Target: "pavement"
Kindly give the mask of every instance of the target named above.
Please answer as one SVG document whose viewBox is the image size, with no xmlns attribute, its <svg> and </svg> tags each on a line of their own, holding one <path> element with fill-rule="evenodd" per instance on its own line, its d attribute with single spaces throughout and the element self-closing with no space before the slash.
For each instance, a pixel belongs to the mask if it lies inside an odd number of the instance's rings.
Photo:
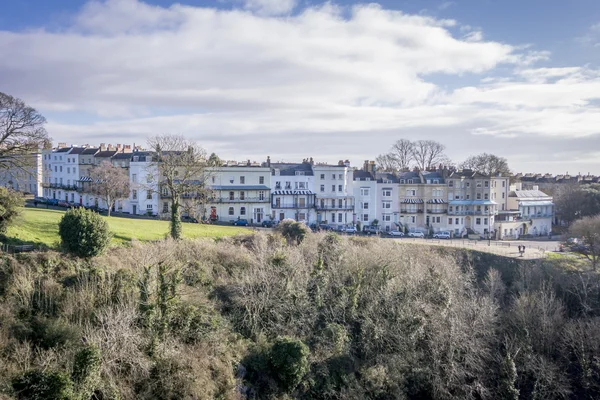
<svg viewBox="0 0 600 400">
<path fill-rule="evenodd" d="M 527 240 L 509 241 L 452 239 L 448 240 L 440 239 L 396 238 L 392 239 L 402 243 L 411 243 L 425 245 L 445 246 L 450 247 L 465 248 L 510 257 L 526 259 L 536 259 L 545 258 L 548 252 L 558 251 L 560 241 L 556 240 Z M 525 246 L 525 253 L 521 256 L 518 246 Z"/>
</svg>

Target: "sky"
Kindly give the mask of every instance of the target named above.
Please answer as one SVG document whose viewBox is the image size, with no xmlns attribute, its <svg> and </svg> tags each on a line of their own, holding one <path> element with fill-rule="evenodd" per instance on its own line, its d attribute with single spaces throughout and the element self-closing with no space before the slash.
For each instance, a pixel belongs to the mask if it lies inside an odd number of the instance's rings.
<svg viewBox="0 0 600 400">
<path fill-rule="evenodd" d="M 448 156 L 458 164 L 470 155 L 486 152 L 506 157 L 515 172 L 600 174 L 600 0 L 383 0 L 375 2 L 296 0 L 186 0 L 177 3 L 167 0 L 0 0 L 0 91 L 19 97 L 42 113 L 48 119 L 47 129 L 55 143 L 82 144 L 117 143 L 144 145 L 151 136 L 168 133 L 184 135 L 224 159 L 296 162 L 308 157 L 329 162 L 348 159 L 356 166 L 387 151 L 398 138 L 436 140 L 446 145 Z"/>
</svg>

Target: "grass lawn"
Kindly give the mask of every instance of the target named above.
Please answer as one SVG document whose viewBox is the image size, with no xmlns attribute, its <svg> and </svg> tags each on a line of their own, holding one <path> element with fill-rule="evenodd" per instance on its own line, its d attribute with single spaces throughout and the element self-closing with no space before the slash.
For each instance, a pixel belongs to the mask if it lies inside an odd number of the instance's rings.
<svg viewBox="0 0 600 400">
<path fill-rule="evenodd" d="M 9 228 L 6 235 L 9 243 L 24 243 L 43 244 L 50 247 L 54 247 L 59 243 L 58 224 L 65 211 L 37 208 L 23 208 L 22 213 L 17 222 Z M 103 217 L 108 221 L 110 229 L 113 234 L 112 245 L 119 245 L 130 242 L 134 238 L 141 241 L 157 240 L 165 237 L 169 230 L 169 221 L 164 221 L 115 217 Z M 249 233 L 247 228 L 197 224 L 191 223 L 183 223 L 183 233 L 186 238 L 231 236 L 241 233 Z"/>
</svg>

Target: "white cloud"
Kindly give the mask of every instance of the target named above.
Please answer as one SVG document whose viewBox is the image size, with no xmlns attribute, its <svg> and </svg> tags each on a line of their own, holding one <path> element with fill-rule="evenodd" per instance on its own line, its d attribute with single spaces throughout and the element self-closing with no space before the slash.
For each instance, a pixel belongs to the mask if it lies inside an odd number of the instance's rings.
<svg viewBox="0 0 600 400">
<path fill-rule="evenodd" d="M 590 26 L 586 33 L 582 36 L 575 38 L 575 41 L 585 46 L 600 47 L 600 22 Z"/>
<path fill-rule="evenodd" d="M 102 135 L 142 143 L 148 135 L 167 132 L 183 133 L 201 141 L 208 147 L 239 155 L 273 148 L 282 155 L 302 153 L 315 156 L 356 151 L 360 159 L 380 153 L 395 139 L 389 135 L 422 135 L 427 131 L 466 144 L 472 132 L 491 138 L 584 137 L 600 133 L 599 110 L 592 105 L 600 91 L 599 72 L 589 68 L 534 68 L 534 63 L 550 59 L 547 52 L 486 40 L 478 27 L 465 37 L 454 37 L 452 30 L 465 31 L 457 22 L 388 10 L 376 5 L 362 5 L 344 9 L 330 3 L 300 10 L 270 8 L 268 13 L 246 3 L 247 9 L 222 10 L 175 5 L 167 8 L 148 5 L 137 0 L 110 0 L 89 3 L 75 16 L 73 24 L 60 31 L 0 32 L 0 76 L 4 76 L 2 90 L 21 97 L 49 115 L 51 136 L 61 141 L 102 141 Z M 453 75 L 470 76 L 481 74 L 481 84 L 448 92 L 434 84 L 433 76 L 451 80 Z M 71 122 L 74 114 L 92 115 L 93 122 Z M 498 77 L 500 67 L 516 73 Z M 261 1 L 265 7 L 284 3 Z M 369 132 L 368 144 L 363 138 Z M 271 16 L 289 14 L 284 18 Z"/>
<path fill-rule="evenodd" d="M 293 11 L 297 4 L 297 0 L 241 0 L 244 4 L 244 8 L 258 13 L 262 15 L 278 15 L 287 14 Z"/>
</svg>

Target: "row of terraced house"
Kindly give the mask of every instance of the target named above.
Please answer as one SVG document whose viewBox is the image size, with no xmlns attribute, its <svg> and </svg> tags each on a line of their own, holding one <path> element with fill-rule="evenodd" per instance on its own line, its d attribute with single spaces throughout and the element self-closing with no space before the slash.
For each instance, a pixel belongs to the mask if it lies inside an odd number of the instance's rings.
<svg viewBox="0 0 600 400">
<path fill-rule="evenodd" d="M 365 161 L 361 167 L 352 167 L 349 161 L 340 161 L 336 164 L 319 163 L 310 158 L 297 163 L 272 162 L 268 156 L 265 162 L 226 162 L 222 166 L 208 169 L 208 184 L 213 195 L 197 209 L 184 208 L 184 212 L 215 221 L 232 222 L 238 219 L 246 219 L 251 223 L 260 225 L 265 219 L 280 220 L 290 218 L 310 224 L 327 224 L 337 227 L 352 225 L 377 225 L 383 230 L 422 231 L 427 234 L 448 230 L 454 236 L 475 235 L 496 238 L 514 238 L 525 234 L 545 235 L 551 232 L 554 215 L 553 199 L 534 186 L 526 191 L 519 183 L 511 186 L 507 176 L 488 176 L 469 170 L 438 168 L 425 171 L 380 172 L 373 161 Z M 116 202 L 115 211 L 135 215 L 166 216 L 169 211 L 169 196 L 160 188 L 156 164 L 150 152 L 128 145 L 72 146 L 61 144 L 56 148 L 45 150 L 34 158 L 40 162 L 33 170 L 37 172 L 35 185 L 28 179 L 29 191 L 39 196 L 85 205 L 103 207 L 102 200 L 86 190 L 91 184 L 90 169 L 106 160 L 121 168 L 129 175 L 131 186 L 129 198 Z"/>
</svg>

